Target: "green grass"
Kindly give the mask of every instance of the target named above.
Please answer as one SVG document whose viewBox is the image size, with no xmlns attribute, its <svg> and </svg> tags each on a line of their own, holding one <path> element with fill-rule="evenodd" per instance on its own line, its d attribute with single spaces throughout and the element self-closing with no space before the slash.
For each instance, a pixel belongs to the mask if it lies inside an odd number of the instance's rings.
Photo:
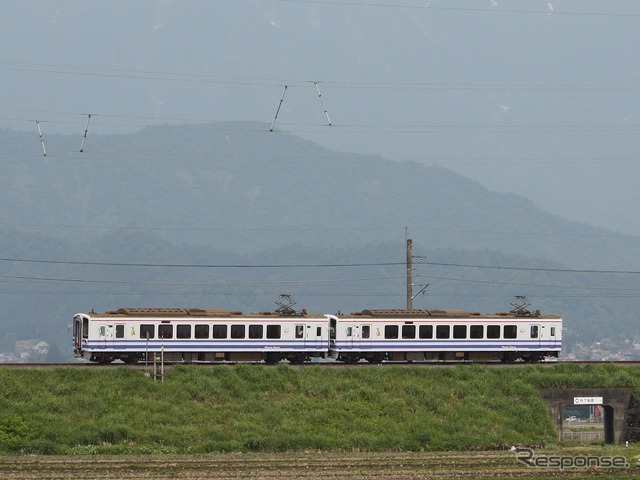
<svg viewBox="0 0 640 480">
<path fill-rule="evenodd" d="M 495 369 L 470 364 L 451 368 L 399 367 L 340 369 L 309 366 L 299 370 L 283 365 L 273 368 L 252 365 L 199 367 L 175 366 L 161 384 L 130 368 L 102 369 L 0 369 L 0 453 L 89 454 L 191 453 L 260 451 L 273 452 L 313 450 L 347 451 L 435 451 L 504 448 L 514 444 L 543 445 L 556 442 L 556 435 L 537 388 L 630 387 L 640 391 L 640 367 L 556 365 Z"/>
</svg>

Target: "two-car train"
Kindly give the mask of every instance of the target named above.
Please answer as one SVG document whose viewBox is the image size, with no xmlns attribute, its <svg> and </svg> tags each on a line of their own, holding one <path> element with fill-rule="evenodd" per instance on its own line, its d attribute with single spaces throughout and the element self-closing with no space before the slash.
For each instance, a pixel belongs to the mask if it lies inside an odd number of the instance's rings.
<svg viewBox="0 0 640 480">
<path fill-rule="evenodd" d="M 511 362 L 518 361 L 537 362 L 549 357 L 558 357 L 562 342 L 562 317 L 521 310 L 488 315 L 458 310 L 366 310 L 348 315 L 337 314 L 309 315 L 304 310 L 253 314 L 214 309 L 123 309 L 101 313 L 80 313 L 74 316 L 73 329 L 74 354 L 78 357 L 88 357 L 90 361 L 108 363 L 118 359 L 130 364 L 145 360 L 161 352 L 166 362 L 258 362 L 275 363 L 284 360 L 299 364 L 310 360 L 329 359 L 351 363 L 364 359 L 373 363 L 388 361 L 496 361 Z"/>
</svg>

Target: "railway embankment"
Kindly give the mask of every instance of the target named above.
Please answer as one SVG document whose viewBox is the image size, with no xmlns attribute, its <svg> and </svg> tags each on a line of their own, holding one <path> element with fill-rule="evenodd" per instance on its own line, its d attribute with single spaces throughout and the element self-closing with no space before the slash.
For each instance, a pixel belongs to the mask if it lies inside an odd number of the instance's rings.
<svg viewBox="0 0 640 480">
<path fill-rule="evenodd" d="M 514 445 L 545 446 L 558 443 L 558 436 L 541 395 L 541 389 L 586 388 L 630 388 L 640 393 L 640 367 L 632 366 L 559 364 L 555 365 L 526 365 L 516 368 L 488 368 L 482 365 L 462 365 L 449 368 L 405 367 L 377 368 L 324 368 L 320 365 L 295 369 L 283 364 L 274 368 L 258 365 L 174 366 L 161 382 L 145 376 L 143 371 L 126 367 L 105 369 L 97 368 L 0 369 L 0 454 L 110 454 L 319 451 L 433 451 L 502 449 Z"/>
</svg>

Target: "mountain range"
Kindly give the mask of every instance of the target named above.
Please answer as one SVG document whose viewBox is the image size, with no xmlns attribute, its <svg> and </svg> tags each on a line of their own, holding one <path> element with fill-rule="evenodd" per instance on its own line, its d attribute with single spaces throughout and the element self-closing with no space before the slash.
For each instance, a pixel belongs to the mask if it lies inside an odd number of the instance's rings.
<svg viewBox="0 0 640 480">
<path fill-rule="evenodd" d="M 517 194 L 496 192 L 443 167 L 331 150 L 260 122 L 221 122 L 189 125 L 156 125 L 131 134 L 89 135 L 81 153 L 79 135 L 57 134 L 45 136 L 46 157 L 33 134 L 1 129 L 2 156 L 0 241 L 3 251 L 4 306 L 0 315 L 0 340 L 36 336 L 64 347 L 72 314 L 92 308 L 104 310 L 127 306 L 215 306 L 247 311 L 270 310 L 279 293 L 292 293 L 301 307 L 318 313 L 372 308 L 403 308 L 406 300 L 405 239 L 412 238 L 416 285 L 430 284 L 426 295 L 415 298 L 414 308 L 460 308 L 489 312 L 508 309 L 514 295 L 527 295 L 536 309 L 565 316 L 569 338 L 587 340 L 607 335 L 636 336 L 635 315 L 638 305 L 634 283 L 640 260 L 639 239 L 550 214 Z"/>
</svg>

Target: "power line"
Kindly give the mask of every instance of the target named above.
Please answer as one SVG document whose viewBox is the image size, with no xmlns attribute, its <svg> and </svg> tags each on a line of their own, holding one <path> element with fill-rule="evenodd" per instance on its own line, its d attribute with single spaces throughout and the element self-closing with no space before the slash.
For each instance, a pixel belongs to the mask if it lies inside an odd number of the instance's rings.
<svg viewBox="0 0 640 480">
<path fill-rule="evenodd" d="M 0 278 L 11 280 L 21 280 L 64 283 L 132 285 L 163 286 L 242 286 L 257 285 L 261 286 L 278 285 L 293 285 L 300 286 L 308 284 L 315 285 L 380 281 L 396 280 L 404 277 L 395 276 L 375 277 L 332 279 L 292 280 L 270 281 L 195 281 L 184 282 L 170 281 L 156 282 L 150 281 L 90 279 L 82 279 L 51 277 L 43 277 L 8 275 L 0 275 Z"/>
<path fill-rule="evenodd" d="M 260 269 L 315 268 L 352 268 L 380 266 L 406 266 L 406 261 L 392 262 L 333 263 L 321 263 L 263 264 L 187 264 L 171 263 L 103 262 L 48 260 L 9 258 L 0 258 L 0 261 L 18 263 L 47 264 L 91 266 L 109 266 L 155 268 L 184 268 L 207 269 L 213 268 L 226 269 Z M 540 272 L 568 273 L 605 274 L 623 274 L 638 275 L 640 271 L 628 270 L 613 270 L 579 269 L 531 267 L 498 266 L 466 264 L 435 262 L 425 261 L 424 265 L 464 268 L 487 269 Z"/>
<path fill-rule="evenodd" d="M 591 91 L 640 91 L 640 84 L 631 83 L 623 84 L 598 83 L 566 84 L 549 83 L 545 84 L 509 83 L 464 83 L 442 82 L 383 82 L 331 80 L 285 79 L 254 77 L 225 76 L 176 72 L 164 72 L 137 70 L 110 69 L 97 67 L 13 62 L 0 61 L 0 70 L 12 70 L 36 73 L 48 73 L 74 75 L 86 75 L 100 77 L 116 77 L 134 79 L 157 80 L 257 86 L 299 88 L 308 89 L 321 82 L 326 89 L 371 89 L 394 90 L 460 90 L 483 91 L 576 91 L 584 92 Z M 74 112 L 85 116 L 88 112 Z M 29 110 L 17 108 L 12 110 Z"/>
<path fill-rule="evenodd" d="M 448 263 L 428 262 L 428 261 L 424 263 L 428 265 L 462 268 L 491 269 L 503 270 L 522 271 L 548 272 L 561 273 L 577 273 L 600 274 L 640 274 L 640 271 L 610 270 L 582 269 L 552 268 L 519 267 L 498 266 L 463 264 Z"/>
<path fill-rule="evenodd" d="M 513 286 L 532 288 L 574 289 L 587 290 L 614 291 L 640 292 L 640 288 L 632 287 L 622 287 L 618 286 L 614 287 L 604 286 L 571 285 L 559 284 L 543 284 L 514 282 L 508 282 L 488 280 L 465 279 L 427 275 L 426 276 L 418 275 L 418 278 L 453 281 L 463 283 L 484 284 L 488 285 Z"/>
<path fill-rule="evenodd" d="M 268 232 L 351 232 L 384 231 L 400 231 L 405 227 L 398 227 L 378 225 L 367 227 L 338 227 L 326 225 L 313 225 L 293 227 L 197 227 L 180 226 L 170 227 L 165 226 L 161 227 L 149 225 L 123 226 L 82 225 L 76 224 L 33 224 L 9 222 L 0 222 L 0 228 L 35 228 L 58 229 L 98 230 L 117 231 L 150 231 L 195 232 Z M 409 230 L 436 233 L 449 233 L 475 235 L 486 235 L 540 237 L 580 238 L 614 238 L 640 240 L 640 236 L 631 234 L 602 233 L 598 234 L 546 232 L 528 231 L 484 230 L 449 229 L 413 226 Z"/>
<path fill-rule="evenodd" d="M 293 268 L 323 268 L 346 267 L 360 267 L 404 265 L 406 262 L 387 262 L 367 263 L 301 264 L 198 264 L 175 264 L 141 263 L 105 262 L 73 261 L 43 260 L 27 259 L 5 258 L 0 258 L 0 261 L 19 263 L 50 264 L 92 266 L 144 267 L 159 268 L 209 268 L 232 269 L 243 269 L 247 268 L 264 269 Z"/>
<path fill-rule="evenodd" d="M 632 13 L 572 11 L 568 11 L 556 10 L 552 3 L 548 2 L 545 9 L 536 10 L 505 8 L 499 7 L 489 8 L 469 7 L 443 6 L 431 5 L 431 0 L 423 1 L 418 4 L 380 2 L 375 2 L 332 0 L 273 0 L 280 2 L 287 3 L 310 4 L 316 4 L 332 6 L 342 6 L 376 8 L 408 9 L 428 11 L 430 10 L 456 12 L 500 14 L 520 14 L 554 16 L 552 15 L 571 16 L 617 17 L 628 18 L 633 18 L 640 17 L 640 14 Z"/>
</svg>

